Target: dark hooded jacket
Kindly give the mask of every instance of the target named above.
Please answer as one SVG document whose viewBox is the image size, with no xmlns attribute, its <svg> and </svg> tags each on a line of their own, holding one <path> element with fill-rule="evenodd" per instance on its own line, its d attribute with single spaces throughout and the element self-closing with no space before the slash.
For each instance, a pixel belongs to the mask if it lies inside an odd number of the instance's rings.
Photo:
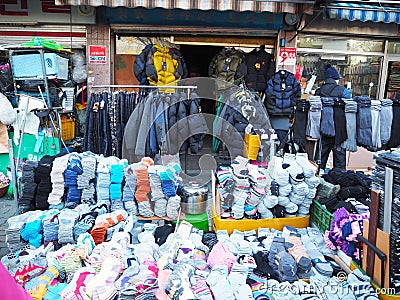
<svg viewBox="0 0 400 300">
<path fill-rule="evenodd" d="M 301 97 L 301 87 L 299 83 L 296 79 L 293 73 L 289 72 L 285 70 L 280 70 L 273 75 L 269 80 L 266 92 L 266 96 L 265 105 L 269 115 L 272 116 L 291 116 L 296 103 Z"/>
<path fill-rule="evenodd" d="M 245 55 L 245 59 L 247 67 L 247 74 L 245 78 L 246 85 L 250 88 L 258 92 L 265 92 L 269 78 L 271 78 L 274 73 L 274 64 L 273 55 L 267 52 L 263 49 L 255 49 L 249 53 Z"/>
</svg>

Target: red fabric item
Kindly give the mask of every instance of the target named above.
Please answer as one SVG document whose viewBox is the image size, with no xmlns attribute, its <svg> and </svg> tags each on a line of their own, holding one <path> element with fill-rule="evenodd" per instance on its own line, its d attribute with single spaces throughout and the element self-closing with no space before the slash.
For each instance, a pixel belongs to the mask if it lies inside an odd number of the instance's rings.
<svg viewBox="0 0 400 300">
<path fill-rule="evenodd" d="M 12 277 L 11 275 L 3 265 L 0 261 L 0 273 L 1 287 L 2 285 L 1 292 L 1 299 L 4 300 L 33 300 L 31 296 L 24 290 L 22 286 L 18 285 Z"/>
</svg>

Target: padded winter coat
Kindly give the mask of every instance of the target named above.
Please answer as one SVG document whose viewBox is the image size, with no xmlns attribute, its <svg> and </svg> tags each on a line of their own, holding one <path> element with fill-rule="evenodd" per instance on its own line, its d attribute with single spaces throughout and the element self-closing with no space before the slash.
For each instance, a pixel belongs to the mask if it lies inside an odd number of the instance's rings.
<svg viewBox="0 0 400 300">
<path fill-rule="evenodd" d="M 245 81 L 247 86 L 252 89 L 258 92 L 265 92 L 269 78 L 271 78 L 274 73 L 274 64 L 273 55 L 267 52 L 263 49 L 255 49 L 249 53 L 245 55 L 245 59 L 247 67 L 247 73 L 245 77 Z"/>
<path fill-rule="evenodd" d="M 296 79 L 293 73 L 289 72 L 285 70 L 281 70 L 277 72 L 269 79 L 266 92 L 266 96 L 265 105 L 269 115 L 272 116 L 290 116 L 296 103 L 301 97 L 301 87 L 299 83 Z"/>
<path fill-rule="evenodd" d="M 337 84 L 335 80 L 331 78 L 327 78 L 322 86 L 315 91 L 315 95 L 321 96 L 324 97 L 341 98 L 348 99 L 352 97 L 351 92 L 347 89 L 344 87 Z"/>
<path fill-rule="evenodd" d="M 268 130 L 271 126 L 267 114 L 259 97 L 255 94 L 251 92 L 251 106 L 253 106 L 255 110 L 255 114 L 248 119 L 243 115 L 242 110 L 243 105 L 239 101 L 236 90 L 229 98 L 223 108 L 214 128 L 214 134 L 226 145 L 231 157 L 235 157 L 239 155 L 243 155 L 245 129 L 249 123 L 253 125 L 254 129 L 261 129 Z"/>
<path fill-rule="evenodd" d="M 244 58 L 244 54 L 241 50 L 223 48 L 224 49 L 214 56 L 209 66 L 209 76 L 217 79 L 223 81 L 230 83 L 239 84 L 241 79 L 243 79 L 247 72 L 247 67 Z M 220 82 L 217 87 L 221 89 L 228 87 Z"/>
</svg>

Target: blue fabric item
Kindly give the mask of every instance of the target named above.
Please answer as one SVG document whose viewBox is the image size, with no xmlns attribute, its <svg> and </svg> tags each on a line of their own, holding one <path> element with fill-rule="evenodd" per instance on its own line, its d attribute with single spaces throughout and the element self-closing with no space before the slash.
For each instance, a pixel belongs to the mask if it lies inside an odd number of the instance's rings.
<svg viewBox="0 0 400 300">
<path fill-rule="evenodd" d="M 21 237 L 26 241 L 27 241 L 36 237 L 42 230 L 42 224 L 41 220 L 35 220 L 35 221 L 27 223 L 26 223 L 24 227 L 20 232 Z"/>
<path fill-rule="evenodd" d="M 370 21 L 374 22 L 395 23 L 400 24 L 400 13 L 398 8 L 385 6 L 382 10 L 382 6 L 374 5 L 350 3 L 330 3 L 329 7 L 326 8 L 326 14 L 330 19 L 334 19 L 354 21 L 358 20 L 363 22 Z M 394 3 L 398 1 L 393 1 Z"/>
<path fill-rule="evenodd" d="M 69 187 L 67 195 L 66 204 L 70 203 L 70 202 L 78 204 L 80 203 L 81 196 L 82 190 L 79 190 L 76 185 L 75 187 L 74 185 Z"/>
<path fill-rule="evenodd" d="M 81 163 L 80 157 L 76 155 L 73 155 L 70 159 L 68 164 L 67 169 L 75 171 L 78 175 L 80 175 L 84 172 L 83 171 Z"/>
<path fill-rule="evenodd" d="M 122 185 L 118 183 L 111 183 L 110 186 L 110 193 L 109 191 L 110 199 L 113 200 L 120 200 L 122 197 L 122 190 L 121 192 Z"/>
<path fill-rule="evenodd" d="M 324 79 L 331 78 L 335 80 L 339 80 L 340 78 L 340 76 L 338 72 L 335 68 L 328 64 L 327 67 L 324 72 Z"/>
<path fill-rule="evenodd" d="M 122 183 L 124 175 L 123 165 L 117 164 L 115 165 L 111 165 L 110 172 L 110 179 L 111 183 Z"/>
<path fill-rule="evenodd" d="M 123 196 L 122 201 L 135 201 L 135 198 L 133 193 L 129 185 L 127 184 L 126 183 L 123 189 Z"/>
<path fill-rule="evenodd" d="M 351 222 L 346 222 L 342 227 L 342 237 L 345 239 L 352 233 Z"/>
<path fill-rule="evenodd" d="M 301 96 L 301 87 L 299 83 L 296 79 L 293 73 L 287 71 L 281 70 L 277 72 L 269 79 L 266 91 L 266 107 L 269 114 L 273 116 L 278 115 L 291 115 L 294 105 L 295 107 L 296 102 Z"/>
<path fill-rule="evenodd" d="M 175 184 L 174 181 L 170 180 L 162 180 L 161 183 L 162 189 L 165 196 L 168 200 L 168 198 L 176 196 Z"/>
<path fill-rule="evenodd" d="M 367 96 L 357 96 L 352 99 L 358 103 L 357 124 L 357 142 L 358 146 L 372 147 L 372 126 L 371 103 L 371 99 Z"/>
<path fill-rule="evenodd" d="M 325 97 L 321 97 L 322 105 L 323 107 L 321 113 L 321 133 L 323 136 L 330 137 L 334 137 L 335 135 L 334 113 L 333 104 L 334 106 L 334 99 L 332 98 Z"/>
</svg>

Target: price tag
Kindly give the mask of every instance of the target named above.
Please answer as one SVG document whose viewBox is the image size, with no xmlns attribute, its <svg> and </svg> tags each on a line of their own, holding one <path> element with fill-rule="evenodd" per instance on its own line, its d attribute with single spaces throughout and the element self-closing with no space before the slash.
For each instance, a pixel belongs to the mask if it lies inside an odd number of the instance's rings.
<svg viewBox="0 0 400 300">
<path fill-rule="evenodd" d="M 271 140 L 275 140 L 279 138 L 278 137 L 277 134 L 271 134 Z"/>
<path fill-rule="evenodd" d="M 269 138 L 268 134 L 262 134 L 261 136 L 261 140 L 268 140 Z"/>
</svg>

